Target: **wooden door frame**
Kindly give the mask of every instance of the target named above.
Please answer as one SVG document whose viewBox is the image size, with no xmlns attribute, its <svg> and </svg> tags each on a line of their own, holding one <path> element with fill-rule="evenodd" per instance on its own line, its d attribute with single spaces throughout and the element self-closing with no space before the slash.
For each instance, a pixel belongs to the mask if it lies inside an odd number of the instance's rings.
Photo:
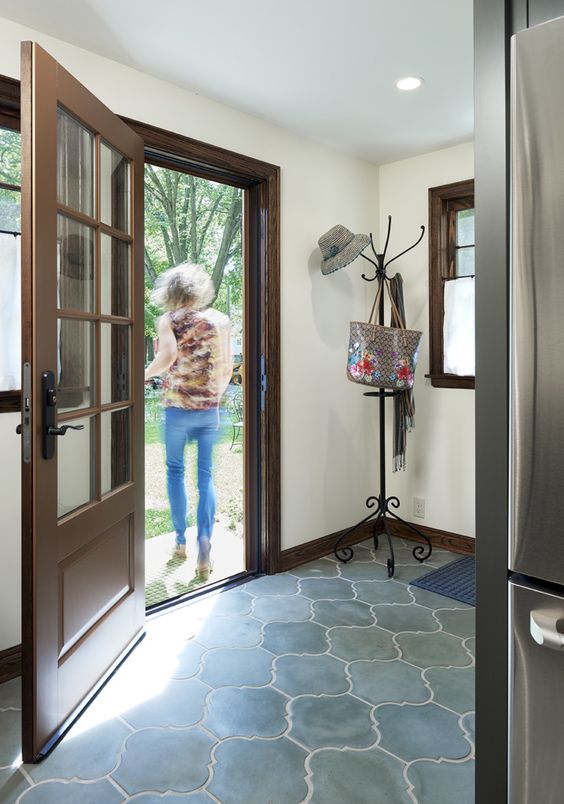
<svg viewBox="0 0 564 804">
<path fill-rule="evenodd" d="M 271 574 L 279 571 L 281 564 L 281 538 L 280 391 L 280 170 L 278 166 L 137 121 L 122 117 L 144 140 L 146 153 L 150 153 L 151 162 L 166 167 L 180 169 L 211 180 L 245 188 L 245 249 L 251 272 L 258 280 L 258 287 L 249 287 L 247 291 L 260 311 L 255 331 L 247 334 L 253 352 L 263 355 L 267 378 L 267 389 L 258 427 L 252 427 L 250 420 L 246 431 L 250 440 L 249 453 L 260 461 L 258 497 L 248 507 L 252 528 L 261 535 L 255 563 L 259 572 Z M 0 122 L 19 129 L 20 109 L 20 81 L 0 75 Z M 254 365 L 255 381 L 247 384 L 247 411 L 260 410 L 260 367 Z M 11 392 L 11 411 L 17 409 Z"/>
</svg>

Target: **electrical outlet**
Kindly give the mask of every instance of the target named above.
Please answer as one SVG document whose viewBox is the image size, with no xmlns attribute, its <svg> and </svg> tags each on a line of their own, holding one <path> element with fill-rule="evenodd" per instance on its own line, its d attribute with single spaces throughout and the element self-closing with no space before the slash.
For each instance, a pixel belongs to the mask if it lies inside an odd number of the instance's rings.
<svg viewBox="0 0 564 804">
<path fill-rule="evenodd" d="M 413 497 L 413 516 L 424 519 L 425 517 L 425 499 L 423 498 Z"/>
</svg>

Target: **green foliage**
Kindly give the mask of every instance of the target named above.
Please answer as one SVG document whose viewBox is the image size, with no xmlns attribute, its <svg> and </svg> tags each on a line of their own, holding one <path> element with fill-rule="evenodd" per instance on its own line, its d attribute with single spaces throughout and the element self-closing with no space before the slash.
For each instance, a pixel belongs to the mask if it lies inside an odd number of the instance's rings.
<svg viewBox="0 0 564 804">
<path fill-rule="evenodd" d="M 151 292 L 159 275 L 168 268 L 186 262 L 199 263 L 208 271 L 214 284 L 216 295 L 213 305 L 229 315 L 236 329 L 240 326 L 242 305 L 242 262 L 241 243 L 242 193 L 240 189 L 199 178 L 177 171 L 146 164 L 145 173 L 145 261 L 146 295 L 145 335 L 152 338 L 156 333 L 156 323 L 160 312 L 151 300 Z"/>
<path fill-rule="evenodd" d="M 0 181 L 9 184 L 21 185 L 21 155 L 20 136 L 19 132 L 10 129 L 0 128 Z"/>
<path fill-rule="evenodd" d="M 170 516 L 170 509 L 160 509 L 150 508 L 145 510 L 145 538 L 148 539 L 166 533 L 171 533 L 174 529 Z"/>
</svg>

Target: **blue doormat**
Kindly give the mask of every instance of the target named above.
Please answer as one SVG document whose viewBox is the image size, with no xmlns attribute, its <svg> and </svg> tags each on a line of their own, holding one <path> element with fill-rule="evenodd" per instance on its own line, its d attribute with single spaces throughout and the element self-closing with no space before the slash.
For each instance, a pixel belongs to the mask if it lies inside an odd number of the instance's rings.
<svg viewBox="0 0 564 804">
<path fill-rule="evenodd" d="M 475 556 L 467 556 L 432 571 L 416 580 L 411 582 L 411 586 L 416 586 L 463 602 L 475 607 Z"/>
</svg>

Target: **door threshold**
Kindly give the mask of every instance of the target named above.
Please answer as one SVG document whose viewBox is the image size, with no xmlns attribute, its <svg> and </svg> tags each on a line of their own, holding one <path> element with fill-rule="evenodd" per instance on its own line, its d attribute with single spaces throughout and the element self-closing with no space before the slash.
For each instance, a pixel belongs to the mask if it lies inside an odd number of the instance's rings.
<svg viewBox="0 0 564 804">
<path fill-rule="evenodd" d="M 186 593 L 152 605 L 146 608 L 146 618 L 147 620 L 166 612 L 170 609 L 189 604 L 200 598 L 213 594 L 218 594 L 241 585 L 261 574 L 257 572 L 244 571 L 220 580 L 203 585 L 191 592 Z"/>
</svg>

